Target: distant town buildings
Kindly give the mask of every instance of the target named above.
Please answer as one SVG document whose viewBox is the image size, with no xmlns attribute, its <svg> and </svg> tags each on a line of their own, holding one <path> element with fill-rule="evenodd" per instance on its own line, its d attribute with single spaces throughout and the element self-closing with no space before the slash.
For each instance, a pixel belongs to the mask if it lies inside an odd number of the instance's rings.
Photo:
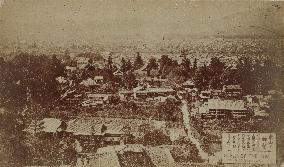
<svg viewBox="0 0 284 167">
<path fill-rule="evenodd" d="M 242 89 L 240 85 L 224 85 L 223 87 L 223 91 L 227 96 L 232 97 L 239 97 L 241 95 L 242 91 Z"/>
</svg>

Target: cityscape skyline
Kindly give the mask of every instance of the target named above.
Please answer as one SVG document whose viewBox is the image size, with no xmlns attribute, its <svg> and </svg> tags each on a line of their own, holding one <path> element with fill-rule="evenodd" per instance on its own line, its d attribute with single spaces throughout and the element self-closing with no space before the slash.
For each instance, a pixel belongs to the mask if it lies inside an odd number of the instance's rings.
<svg viewBox="0 0 284 167">
<path fill-rule="evenodd" d="M 284 17 L 283 2 L 261 2 L 257 1 L 249 2 L 223 2 L 213 1 L 215 2 L 187 1 L 118 1 L 109 2 L 101 1 L 75 1 L 65 0 L 60 2 L 51 0 L 36 1 L 34 0 L 12 0 L 3 2 L 0 11 L 1 18 L 0 23 L 1 28 L 0 33 L 1 42 L 51 42 L 57 44 L 68 43 L 85 44 L 97 42 L 103 42 L 107 43 L 112 42 L 137 41 L 141 40 L 150 42 L 159 40 L 175 38 L 183 38 L 195 36 L 214 36 L 218 35 L 222 36 L 239 35 L 262 36 L 280 36 L 284 35 Z"/>
</svg>

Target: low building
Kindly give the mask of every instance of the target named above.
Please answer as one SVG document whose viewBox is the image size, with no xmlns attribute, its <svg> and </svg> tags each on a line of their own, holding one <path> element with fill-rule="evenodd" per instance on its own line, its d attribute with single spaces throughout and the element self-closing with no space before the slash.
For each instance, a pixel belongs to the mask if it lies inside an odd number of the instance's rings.
<svg viewBox="0 0 284 167">
<path fill-rule="evenodd" d="M 168 86 L 167 84 L 168 80 L 166 79 L 159 78 L 155 77 L 151 78 L 153 77 L 146 77 L 141 80 L 139 81 L 142 82 L 144 84 L 148 85 L 152 87 L 163 87 Z"/>
<path fill-rule="evenodd" d="M 79 118 L 77 119 L 71 120 L 67 123 L 67 127 L 65 132 L 70 136 L 78 140 L 82 147 L 82 152 L 87 153 L 92 153 L 96 151 L 99 147 L 101 147 L 109 145 L 117 145 L 121 144 L 122 141 L 123 143 L 123 135 L 124 137 L 125 133 L 123 130 L 124 126 L 117 126 L 116 124 L 110 123 L 107 122 L 102 119 L 97 118 L 91 119 L 93 118 Z"/>
<path fill-rule="evenodd" d="M 104 77 L 102 76 L 96 76 L 92 79 L 97 83 L 100 84 L 104 82 Z"/>
<path fill-rule="evenodd" d="M 223 97 L 223 92 L 224 91 L 215 89 L 211 91 L 212 98 L 216 98 Z"/>
<path fill-rule="evenodd" d="M 242 89 L 240 85 L 224 85 L 223 87 L 223 91 L 227 96 L 228 97 L 239 97 L 242 93 Z"/>
<path fill-rule="evenodd" d="M 72 66 L 65 66 L 65 70 L 67 71 L 67 74 L 69 74 L 75 71 L 76 71 L 77 68 Z"/>
<path fill-rule="evenodd" d="M 161 129 L 167 128 L 166 127 L 166 122 L 162 121 L 151 120 L 133 119 L 113 118 L 91 117 L 86 117 L 84 118 L 79 118 L 72 120 L 68 121 L 68 126 L 66 131 L 71 133 L 75 135 L 78 134 L 82 134 L 90 135 L 94 134 L 95 130 L 98 132 L 100 131 L 96 129 L 100 125 L 104 124 L 107 128 L 106 132 L 109 132 L 118 131 L 124 134 L 130 134 L 136 137 L 141 137 L 145 134 L 141 130 L 141 126 L 148 125 L 150 125 L 150 130 Z M 121 128 L 122 126 L 122 129 L 117 129 L 118 127 Z"/>
<path fill-rule="evenodd" d="M 209 101 L 207 100 L 211 98 L 211 91 L 207 90 L 208 91 L 201 91 L 199 96 L 201 100 L 201 101 L 205 102 Z"/>
<path fill-rule="evenodd" d="M 83 158 L 79 158 L 77 162 L 77 166 L 91 167 L 95 166 L 102 167 L 108 166 L 109 167 L 120 167 L 129 166 L 142 167 L 147 166 L 151 167 L 153 166 L 150 159 L 144 150 L 144 146 L 142 145 L 132 144 L 134 145 L 128 145 L 110 146 L 99 148 L 97 152 L 91 156 Z"/>
<path fill-rule="evenodd" d="M 86 99 L 82 102 L 82 106 L 101 106 L 105 104 L 109 103 L 109 97 L 113 94 L 108 94 L 92 93 L 86 93 Z"/>
<path fill-rule="evenodd" d="M 64 131 L 66 135 L 79 141 L 82 147 L 82 153 L 94 153 L 99 147 L 118 145 L 124 144 L 134 138 L 142 138 L 146 132 L 142 130 L 144 126 L 149 126 L 149 130 L 153 131 L 157 129 L 165 129 L 167 124 L 163 121 L 146 120 L 136 119 L 111 118 L 93 117 L 86 117 L 84 118 L 78 118 L 68 121 L 66 130 Z"/>
<path fill-rule="evenodd" d="M 234 118 L 232 119 L 245 118 L 250 118 L 252 115 L 252 111 L 251 113 L 245 105 L 245 102 L 242 100 L 229 100 L 213 99 L 209 99 L 207 104 L 202 105 L 204 106 L 199 107 L 199 109 L 198 113 L 200 114 L 201 118 L 215 119 Z"/>
<path fill-rule="evenodd" d="M 100 85 L 101 84 L 97 83 L 97 80 L 91 78 L 87 78 L 89 79 L 84 80 L 79 84 L 82 85 L 86 87 L 99 87 Z"/>
<path fill-rule="evenodd" d="M 94 60 L 92 65 L 97 68 L 99 69 L 103 69 L 105 62 L 104 60 Z"/>
<path fill-rule="evenodd" d="M 188 91 L 190 91 L 194 89 L 195 87 L 195 83 L 191 80 L 187 80 L 186 82 L 182 83 L 181 87 L 185 90 Z"/>
<path fill-rule="evenodd" d="M 134 98 L 142 100 L 153 101 L 162 101 L 169 96 L 173 96 L 177 93 L 171 88 L 142 88 L 134 92 Z"/>
</svg>

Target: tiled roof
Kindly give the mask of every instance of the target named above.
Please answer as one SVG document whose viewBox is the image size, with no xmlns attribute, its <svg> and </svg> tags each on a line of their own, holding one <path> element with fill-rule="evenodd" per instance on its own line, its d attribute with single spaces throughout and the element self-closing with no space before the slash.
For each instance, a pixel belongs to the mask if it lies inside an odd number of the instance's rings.
<svg viewBox="0 0 284 167">
<path fill-rule="evenodd" d="M 114 150 L 112 151 L 111 151 L 104 153 L 99 154 L 95 154 L 93 158 L 91 159 L 90 160 L 88 165 L 85 166 L 88 167 L 118 167 L 122 166 L 120 165 L 118 156 Z"/>
<path fill-rule="evenodd" d="M 109 146 L 101 148 L 98 149 L 96 154 L 95 154 L 93 159 L 91 159 L 89 165 L 98 166 L 98 167 L 111 166 L 117 165 L 118 167 L 121 166 L 142 166 L 153 166 L 162 167 L 171 166 L 175 163 L 169 148 L 161 146 L 157 147 L 146 147 L 142 145 L 138 144 L 129 144 L 127 145 L 123 145 Z M 138 162 L 143 162 L 148 164 L 142 164 Z M 142 161 L 137 161 L 140 160 Z"/>
<path fill-rule="evenodd" d="M 82 57 L 76 57 L 75 59 L 78 61 L 89 61 L 90 58 Z"/>
<path fill-rule="evenodd" d="M 96 76 L 95 75 L 94 80 L 101 80 L 105 77 L 101 76 Z"/>
<path fill-rule="evenodd" d="M 181 85 L 195 85 L 195 84 L 192 80 L 188 80 Z"/>
<path fill-rule="evenodd" d="M 99 99 L 100 98 L 104 100 L 107 100 L 108 98 L 111 94 L 107 94 L 93 93 L 88 93 L 87 96 L 89 98 Z"/>
<path fill-rule="evenodd" d="M 135 93 L 164 93 L 169 92 L 173 92 L 175 91 L 171 88 L 148 88 L 144 90 L 139 90 Z"/>
<path fill-rule="evenodd" d="M 143 152 L 144 150 L 144 146 L 141 144 L 128 144 L 124 145 L 118 145 L 103 147 L 98 149 L 97 152 L 98 153 L 104 153 L 108 152 L 115 151 L 120 154 L 123 154 L 125 152 L 138 152 L 136 153 Z"/>
<path fill-rule="evenodd" d="M 75 119 L 77 120 L 72 120 L 67 123 L 67 127 L 66 131 L 68 132 L 72 132 L 76 135 L 93 135 L 91 134 L 97 135 L 101 135 L 101 132 L 102 124 L 99 120 L 95 121 L 94 119 L 94 121 L 86 119 Z"/>
<path fill-rule="evenodd" d="M 167 128 L 167 133 L 169 136 L 172 142 L 173 141 L 174 141 L 180 138 L 181 137 L 187 136 L 187 135 L 184 129 L 182 128 L 169 128 L 168 130 Z"/>
<path fill-rule="evenodd" d="M 80 84 L 85 86 L 89 86 L 98 85 L 95 80 L 94 80 L 90 78 L 86 79 L 88 80 L 83 80 Z"/>
<path fill-rule="evenodd" d="M 241 89 L 241 86 L 239 85 L 224 85 L 224 87 L 222 88 L 227 89 Z"/>
<path fill-rule="evenodd" d="M 135 119 L 112 118 L 91 117 L 88 117 L 86 118 L 78 118 L 74 120 L 70 120 L 67 124 L 67 128 L 66 131 L 71 132 L 75 134 L 89 135 L 94 134 L 101 134 L 101 130 L 100 128 L 103 124 L 108 127 L 107 128 L 106 133 L 115 134 L 119 134 L 123 133 L 128 130 L 133 133 L 137 133 L 140 131 L 140 127 L 141 125 L 150 124 L 152 127 L 157 129 L 162 128 L 166 126 L 164 121 L 145 120 Z"/>
<path fill-rule="evenodd" d="M 169 150 L 170 149 L 159 147 L 150 147 L 146 148 L 146 151 L 151 160 L 151 161 L 155 166 L 160 167 L 168 167 L 173 165 L 174 161 L 174 160 Z"/>
<path fill-rule="evenodd" d="M 227 100 L 213 99 L 209 99 L 208 102 L 208 108 L 211 109 L 218 109 L 235 110 L 246 110 L 245 106 L 245 102 L 242 100 Z"/>
<path fill-rule="evenodd" d="M 166 82 L 167 80 L 168 79 L 163 79 L 155 77 L 154 78 L 150 77 L 146 77 L 142 80 L 149 81 L 155 81 Z"/>
<path fill-rule="evenodd" d="M 119 92 L 117 93 L 122 94 L 130 94 L 134 92 L 131 90 L 119 90 Z"/>
<path fill-rule="evenodd" d="M 56 131 L 59 127 L 60 126 L 62 121 L 60 119 L 52 118 L 45 118 L 41 121 L 43 122 L 43 127 L 44 127 L 42 131 L 47 132 L 56 132 Z"/>
</svg>

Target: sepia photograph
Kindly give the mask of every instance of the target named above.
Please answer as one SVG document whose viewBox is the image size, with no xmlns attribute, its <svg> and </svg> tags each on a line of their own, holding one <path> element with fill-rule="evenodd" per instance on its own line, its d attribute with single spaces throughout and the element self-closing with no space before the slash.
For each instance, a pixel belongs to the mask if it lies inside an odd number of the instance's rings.
<svg viewBox="0 0 284 167">
<path fill-rule="evenodd" d="M 63 0 L 0 0 L 0 167 L 284 167 L 284 1 L 244 0 Z"/>
</svg>

